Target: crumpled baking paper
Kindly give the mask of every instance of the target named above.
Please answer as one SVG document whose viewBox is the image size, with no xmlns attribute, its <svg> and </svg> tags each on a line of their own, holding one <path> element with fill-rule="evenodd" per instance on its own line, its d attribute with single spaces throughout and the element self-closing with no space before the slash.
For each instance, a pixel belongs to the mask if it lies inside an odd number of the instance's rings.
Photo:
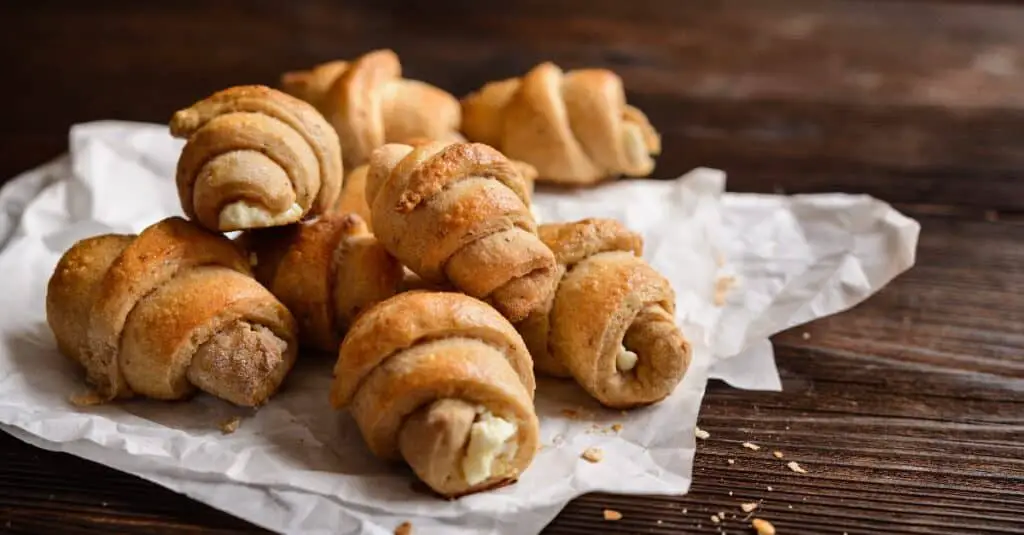
<svg viewBox="0 0 1024 535">
<path fill-rule="evenodd" d="M 707 377 L 717 377 L 744 389 L 780 389 L 768 337 L 775 332 L 854 306 L 914 263 L 919 225 L 874 198 L 847 195 L 777 196 L 724 194 L 723 172 L 701 168 L 673 181 L 622 181 L 576 192 L 537 191 L 534 209 L 547 222 L 594 217 L 615 217 L 645 236 L 645 258 L 670 279 L 677 293 L 679 323 L 693 344 L 693 363 L 677 391 L 660 405 L 627 413 L 600 409 L 570 383 L 540 379 L 537 397 L 544 447 L 517 485 L 448 502 L 416 491 L 410 470 L 371 458 L 348 414 L 331 410 L 327 401 L 332 362 L 302 358 L 278 395 L 258 411 L 243 410 L 204 394 L 177 404 L 142 400 L 94 407 L 75 407 L 68 396 L 84 391 L 81 369 L 58 353 L 45 320 L 45 285 L 60 255 L 78 239 L 104 232 L 137 232 L 163 217 L 181 214 L 172 179 L 181 142 L 170 138 L 164 126 L 100 121 L 72 127 L 69 154 L 17 178 L 0 191 L 0 296 L 0 425 L 6 431 L 41 448 L 68 452 L 142 477 L 270 529 L 290 533 L 389 533 L 402 522 L 411 521 L 416 533 L 538 533 L 572 498 L 588 492 L 683 494 L 689 489 L 694 452 L 694 428 Z M 589 445 L 604 449 L 604 460 L 593 465 L 578 458 Z M 239 430 L 223 435 L 218 425 L 233 416 L 243 416 Z"/>
</svg>

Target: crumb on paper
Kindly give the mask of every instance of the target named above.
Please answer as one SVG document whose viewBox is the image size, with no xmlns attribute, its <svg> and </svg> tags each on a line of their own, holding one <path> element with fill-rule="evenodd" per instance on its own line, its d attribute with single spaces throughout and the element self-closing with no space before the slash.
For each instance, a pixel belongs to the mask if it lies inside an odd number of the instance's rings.
<svg viewBox="0 0 1024 535">
<path fill-rule="evenodd" d="M 725 256 L 720 250 L 716 249 L 714 251 L 714 260 L 718 269 L 724 266 L 726 262 Z"/>
<path fill-rule="evenodd" d="M 734 465 L 735 464 L 735 460 L 733 459 L 727 459 L 727 463 L 730 465 Z"/>
<path fill-rule="evenodd" d="M 710 433 L 704 430 L 699 427 L 695 427 L 695 434 L 696 438 L 703 440 L 710 438 Z"/>
<path fill-rule="evenodd" d="M 804 474 L 809 473 L 795 461 L 791 461 L 786 465 L 790 470 L 797 473 Z"/>
<path fill-rule="evenodd" d="M 723 306 L 726 301 L 727 294 L 733 289 L 736 284 L 736 277 L 734 276 L 729 275 L 718 277 L 715 282 L 714 295 L 714 302 L 715 306 Z"/>
<path fill-rule="evenodd" d="M 803 332 L 802 335 L 803 340 L 808 340 L 811 338 L 811 334 L 808 332 Z"/>
<path fill-rule="evenodd" d="M 746 513 L 749 513 L 753 511 L 758 508 L 758 503 L 754 502 L 750 502 L 748 503 L 744 503 L 740 505 L 741 510 Z"/>
<path fill-rule="evenodd" d="M 242 419 L 238 416 L 234 416 L 220 423 L 220 429 L 223 434 L 230 434 L 235 432 L 239 427 Z"/>
<path fill-rule="evenodd" d="M 758 518 L 756 518 L 751 521 L 751 525 L 756 531 L 758 535 L 775 535 L 776 531 L 773 525 L 769 521 Z"/>
<path fill-rule="evenodd" d="M 623 425 L 619 423 L 616 423 L 611 426 L 612 431 L 616 433 L 618 433 L 622 431 L 623 427 Z"/>
<path fill-rule="evenodd" d="M 579 418 L 579 413 L 576 409 L 572 409 L 566 408 L 561 411 L 563 415 L 571 419 L 575 419 Z"/>
<path fill-rule="evenodd" d="M 750 442 L 745 442 L 741 444 L 744 448 L 755 451 L 758 451 L 762 448 L 758 445 Z"/>
<path fill-rule="evenodd" d="M 716 515 L 711 515 L 710 518 L 712 521 L 713 522 L 717 524 L 721 522 L 721 519 Z"/>
<path fill-rule="evenodd" d="M 620 413 L 623 416 L 627 416 L 628 414 L 629 413 L 625 410 L 621 410 Z"/>
<path fill-rule="evenodd" d="M 394 535 L 411 535 L 413 531 L 412 530 L 412 524 L 407 521 L 396 527 L 394 531 Z"/>
<path fill-rule="evenodd" d="M 609 521 L 617 521 L 622 519 L 623 517 L 622 513 L 614 510 L 606 509 L 603 512 L 604 520 Z"/>
<path fill-rule="evenodd" d="M 773 456 L 778 459 L 782 459 L 784 456 L 783 452 L 777 450 L 772 452 Z"/>
<path fill-rule="evenodd" d="M 603 460 L 603 452 L 600 448 L 594 447 L 587 447 L 581 455 L 581 458 L 591 463 L 597 463 Z"/>
<path fill-rule="evenodd" d="M 99 405 L 105 402 L 104 397 L 94 390 L 89 389 L 89 391 L 71 396 L 68 400 L 74 405 L 80 407 L 87 407 Z"/>
</svg>

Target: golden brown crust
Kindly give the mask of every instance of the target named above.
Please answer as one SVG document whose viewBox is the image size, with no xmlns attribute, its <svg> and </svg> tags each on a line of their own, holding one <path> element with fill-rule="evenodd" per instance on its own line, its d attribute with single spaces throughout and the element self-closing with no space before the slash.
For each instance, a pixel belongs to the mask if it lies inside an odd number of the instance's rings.
<svg viewBox="0 0 1024 535">
<path fill-rule="evenodd" d="M 341 151 L 337 135 L 316 109 L 301 100 L 264 86 L 237 86 L 216 93 L 174 114 L 169 124 L 173 135 L 188 140 L 179 160 L 176 178 L 180 202 L 186 215 L 211 230 L 227 231 L 295 223 L 304 217 L 322 213 L 336 204 L 343 180 Z M 239 203 L 254 206 L 261 216 L 248 218 L 231 212 L 230 207 Z"/>
<path fill-rule="evenodd" d="M 539 372 L 561 377 L 572 377 L 602 404 L 616 408 L 628 408 L 657 402 L 669 395 L 681 379 L 689 364 L 691 348 L 674 322 L 674 294 L 669 282 L 641 259 L 642 239 L 616 221 L 604 219 L 587 219 L 578 222 L 541 225 L 539 235 L 554 252 L 562 269 L 554 298 L 543 308 L 517 326 L 527 343 Z M 620 371 L 615 364 L 621 350 L 629 350 L 639 355 L 636 368 Z"/>
<path fill-rule="evenodd" d="M 405 459 L 424 482 L 443 495 L 456 496 L 491 488 L 518 477 L 535 455 L 539 438 L 539 426 L 533 406 L 534 381 L 529 353 L 511 324 L 483 302 L 461 294 L 419 291 L 401 294 L 378 304 L 356 319 L 339 352 L 330 399 L 335 408 L 349 407 L 372 453 L 384 459 Z M 514 452 L 506 464 L 481 481 L 468 483 L 458 462 L 465 456 L 470 428 L 482 409 L 515 425 Z"/>
<path fill-rule="evenodd" d="M 536 238 L 527 189 L 515 166 L 494 149 L 482 144 L 458 144 L 429 143 L 414 147 L 389 143 L 373 153 L 367 178 L 366 193 L 370 202 L 374 232 L 388 250 L 428 283 L 437 284 L 449 281 L 460 290 L 490 303 L 513 322 L 523 319 L 546 299 L 555 264 L 553 254 Z"/>
<path fill-rule="evenodd" d="M 541 180 L 571 184 L 587 184 L 620 175 L 645 176 L 654 169 L 652 156 L 660 153 L 660 138 L 641 111 L 627 105 L 621 79 L 611 71 L 600 69 L 583 69 L 564 73 L 552 63 L 542 63 L 522 77 L 493 82 L 463 99 L 463 131 L 470 140 L 483 142 L 496 147 L 511 158 L 524 161 L 536 167 Z"/>
<path fill-rule="evenodd" d="M 403 281 L 403 269 L 395 258 L 388 254 L 370 233 L 365 223 L 358 215 L 330 212 L 312 220 L 288 227 L 252 231 L 245 234 L 244 243 L 256 265 L 256 278 L 290 309 L 298 322 L 301 342 L 308 347 L 330 352 L 337 351 L 342 335 L 353 318 L 365 308 L 396 293 Z"/>
<path fill-rule="evenodd" d="M 63 256 L 51 278 L 47 298 L 48 321 L 62 351 L 81 363 L 100 397 L 105 400 L 131 396 L 134 392 L 165 399 L 177 399 L 191 391 L 180 384 L 198 344 L 216 335 L 221 327 L 240 322 L 251 322 L 267 327 L 286 344 L 278 368 L 265 370 L 265 375 L 245 377 L 251 383 L 261 383 L 263 391 L 272 392 L 290 367 L 294 357 L 294 321 L 286 309 L 252 279 L 246 261 L 230 241 L 178 218 L 168 218 L 149 227 L 137 236 L 107 235 L 80 241 Z M 227 399 L 242 399 L 215 384 L 206 391 Z"/>
<path fill-rule="evenodd" d="M 407 141 L 417 137 L 448 141 L 462 138 L 457 132 L 461 118 L 461 110 L 457 99 L 445 91 L 423 82 L 402 78 L 400 60 L 392 50 L 374 50 L 350 62 L 332 62 L 315 67 L 311 70 L 286 73 L 282 77 L 282 86 L 285 91 L 314 104 L 338 132 L 343 147 L 346 167 L 355 167 L 366 162 L 374 149 L 386 143 Z"/>
</svg>

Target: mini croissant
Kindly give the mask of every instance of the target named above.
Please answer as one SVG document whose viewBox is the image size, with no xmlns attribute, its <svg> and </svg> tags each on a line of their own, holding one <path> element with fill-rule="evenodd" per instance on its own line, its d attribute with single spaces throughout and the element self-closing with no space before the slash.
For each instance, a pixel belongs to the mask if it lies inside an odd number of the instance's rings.
<svg viewBox="0 0 1024 535">
<path fill-rule="evenodd" d="M 343 334 L 356 315 L 373 304 L 397 293 L 403 281 L 403 268 L 377 241 L 369 231 L 366 224 L 358 215 L 329 212 L 317 218 L 295 225 L 247 232 L 238 239 L 242 246 L 249 251 L 256 278 L 287 306 L 298 322 L 300 341 L 306 346 L 323 351 L 337 352 Z"/>
<path fill-rule="evenodd" d="M 372 307 L 354 322 L 339 351 L 330 397 L 334 408 L 349 408 L 370 450 L 379 458 L 406 461 L 422 481 L 443 496 L 456 497 L 514 482 L 529 465 L 538 450 L 539 426 L 533 403 L 535 384 L 529 352 L 513 326 L 494 309 L 471 297 L 455 293 L 416 291 L 397 295 Z"/>
<path fill-rule="evenodd" d="M 549 299 L 555 273 L 555 260 L 551 252 L 536 235 L 536 228 L 529 206 L 527 186 L 514 165 L 499 152 L 485 145 L 469 143 L 427 143 L 416 147 L 390 143 L 374 152 L 368 173 L 365 194 L 371 206 L 373 231 L 384 246 L 406 266 L 429 284 L 448 282 L 462 292 L 490 303 L 513 322 L 522 320 Z"/>
<path fill-rule="evenodd" d="M 50 280 L 46 299 L 47 319 L 61 352 L 82 365 L 101 402 L 136 395 L 165 400 L 183 399 L 198 389 L 241 406 L 258 406 L 267 400 L 278 388 L 296 358 L 295 322 L 287 309 L 252 278 L 245 258 L 227 238 L 208 232 L 180 218 L 168 218 L 149 227 L 138 235 L 102 235 L 79 241 L 62 256 Z"/>
<path fill-rule="evenodd" d="M 555 295 L 545 307 L 517 326 L 529 348 L 538 371 L 553 376 L 572 377 L 591 395 L 604 405 L 615 408 L 628 408 L 654 403 L 670 395 L 688 368 L 691 355 L 690 346 L 674 322 L 675 298 L 670 283 L 642 259 L 642 238 L 611 219 L 587 219 L 578 222 L 540 225 L 539 235 L 555 254 L 560 266 Z"/>
<path fill-rule="evenodd" d="M 346 167 L 353 168 L 366 162 L 374 149 L 386 143 L 407 141 L 418 136 L 443 141 L 462 141 L 458 132 L 461 116 L 459 101 L 447 92 L 424 82 L 402 78 L 399 58 L 392 50 L 375 50 L 351 62 L 334 61 L 319 65 L 310 70 L 285 73 L 281 80 L 284 91 L 313 104 L 337 130 L 343 148 Z"/>
<path fill-rule="evenodd" d="M 481 142 L 497 148 L 510 158 L 525 161 L 537 169 L 540 180 L 576 185 L 592 183 L 621 175 L 646 177 L 654 168 L 653 155 L 660 154 L 660 138 L 642 111 L 626 104 L 622 80 L 613 72 L 602 69 L 582 69 L 565 73 L 552 63 L 542 63 L 522 77 L 489 83 L 463 100 L 463 132 L 469 140 Z"/>
<path fill-rule="evenodd" d="M 173 115 L 169 125 L 173 136 L 188 139 L 178 163 L 176 183 L 185 215 L 211 230 L 224 232 L 291 224 L 334 208 L 343 182 L 341 152 L 337 135 L 320 114 L 309 104 L 273 89 L 260 86 L 238 86 L 219 92 Z"/>
</svg>

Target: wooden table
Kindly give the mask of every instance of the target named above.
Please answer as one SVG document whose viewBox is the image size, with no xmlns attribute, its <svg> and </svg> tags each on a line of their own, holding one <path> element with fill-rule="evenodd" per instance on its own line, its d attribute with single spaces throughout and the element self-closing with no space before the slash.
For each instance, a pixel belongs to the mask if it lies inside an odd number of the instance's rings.
<svg viewBox="0 0 1024 535">
<path fill-rule="evenodd" d="M 785 391 L 780 394 L 745 392 L 710 384 L 700 421 L 712 436 L 699 444 L 692 492 L 683 498 L 588 496 L 575 501 L 549 526 L 552 533 L 739 533 L 749 529 L 739 503 L 754 501 L 782 533 L 1024 533 L 1024 228 L 1020 224 L 1024 189 L 1024 8 L 997 1 L 711 0 L 476 1 L 384 2 L 371 0 L 276 2 L 54 2 L 36 0 L 0 6 L 4 104 L 0 149 L 0 177 L 9 177 L 65 151 L 68 125 L 104 117 L 164 122 L 172 111 L 220 88 L 241 83 L 275 83 L 281 71 L 388 46 L 402 55 L 406 73 L 463 94 L 487 80 L 513 75 L 549 58 L 567 67 L 608 66 L 622 73 L 632 101 L 647 112 L 665 137 L 657 177 L 673 177 L 699 164 L 726 169 L 733 191 L 792 192 L 863 191 L 893 203 L 923 223 L 918 266 L 857 309 L 775 337 Z M 66 455 L 39 451 L 5 435 L 0 438 L 0 531 L 29 533 L 251 532 L 257 528 L 142 480 Z M 802 476 L 784 468 L 786 460 L 796 460 L 810 472 Z M 603 522 L 605 507 L 624 513 L 620 522 Z M 739 446 L 746 440 L 763 446 L 757 453 Z M 724 510 L 721 525 L 709 517 Z"/>
</svg>

